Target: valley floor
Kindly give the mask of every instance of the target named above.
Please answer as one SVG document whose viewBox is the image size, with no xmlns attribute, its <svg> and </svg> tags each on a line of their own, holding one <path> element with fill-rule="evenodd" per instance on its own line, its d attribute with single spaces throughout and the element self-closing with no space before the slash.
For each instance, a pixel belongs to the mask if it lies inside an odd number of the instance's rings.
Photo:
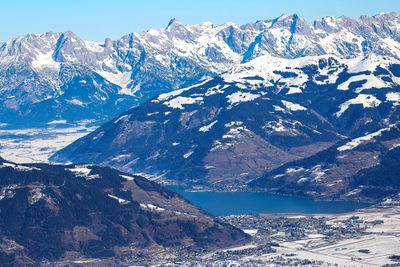
<svg viewBox="0 0 400 267">
<path fill-rule="evenodd" d="M 100 260 L 92 259 L 71 259 L 58 262 L 62 265 L 67 263 L 73 266 L 131 266 L 151 264 L 155 266 L 308 266 L 400 266 L 400 201 L 387 200 L 381 204 L 354 212 L 337 215 L 297 215 L 293 214 L 279 215 L 234 215 L 219 217 L 222 221 L 233 224 L 253 236 L 253 240 L 248 244 L 237 247 L 210 252 L 202 252 L 190 253 L 180 250 L 173 250 L 153 247 L 142 251 L 127 251 L 127 256 L 122 262 L 117 259 Z"/>
<path fill-rule="evenodd" d="M 189 266 L 208 264 L 215 266 L 241 266 L 245 265 L 254 266 L 369 266 L 400 265 L 400 205 L 387 202 L 384 204 L 350 213 L 339 215 L 310 216 L 306 215 L 238 215 L 221 217 L 221 219 L 242 229 L 246 232 L 254 236 L 253 243 L 244 246 L 203 255 L 200 259 L 185 263 Z"/>
<path fill-rule="evenodd" d="M 267 266 L 288 266 L 292 265 L 319 266 L 380 266 L 385 265 L 400 266 L 400 201 L 388 200 L 382 204 L 349 213 L 337 215 L 235 215 L 220 217 L 221 220 L 234 225 L 253 236 L 253 242 L 244 246 L 204 254 L 200 253 L 189 255 L 181 252 L 165 251 L 161 250 L 155 263 L 165 266 L 203 266 L 208 264 L 212 266 Z M 46 129 L 0 130 L 0 155 L 6 159 L 17 163 L 46 162 L 51 154 L 95 129 L 83 123 L 81 125 L 60 127 L 60 125 L 54 125 Z M 68 260 L 73 265 L 102 265 L 104 261 L 99 262 L 93 259 Z M 137 263 L 143 263 L 143 258 L 130 259 Z"/>
<path fill-rule="evenodd" d="M 48 159 L 52 154 L 68 145 L 74 141 L 93 131 L 96 128 L 92 126 L 88 126 L 87 122 L 83 122 L 79 124 L 71 126 L 64 124 L 61 122 L 55 122 L 46 128 L 13 129 L 0 129 L 0 154 L 5 159 L 17 163 L 29 163 L 48 162 Z"/>
</svg>

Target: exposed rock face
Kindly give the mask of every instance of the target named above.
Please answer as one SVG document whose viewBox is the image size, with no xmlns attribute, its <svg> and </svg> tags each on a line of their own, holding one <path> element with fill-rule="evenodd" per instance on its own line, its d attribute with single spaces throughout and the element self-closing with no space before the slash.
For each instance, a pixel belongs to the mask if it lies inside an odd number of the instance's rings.
<svg viewBox="0 0 400 267">
<path fill-rule="evenodd" d="M 84 165 L 55 165 L 39 164 L 19 165 L 1 160 L 0 168 L 0 261 L 2 266 L 50 264 L 45 262 L 66 262 L 93 258 L 102 259 L 112 265 L 133 262 L 138 259 L 150 263 L 152 258 L 157 258 L 157 253 L 164 253 L 168 250 L 203 251 L 245 243 L 249 238 L 242 231 L 221 222 L 189 203 L 178 195 L 142 177 L 124 174 L 113 169 Z"/>
<path fill-rule="evenodd" d="M 158 94 L 193 84 L 206 77 L 218 75 L 235 65 L 266 55 L 287 59 L 295 59 L 307 56 L 334 55 L 341 58 L 354 58 L 373 54 L 399 60 L 399 30 L 400 18 L 398 13 L 387 13 L 369 17 L 362 17 L 358 19 L 326 17 L 309 24 L 298 15 L 283 15 L 275 19 L 259 21 L 243 25 L 228 23 L 216 26 L 209 23 L 194 25 L 185 25 L 174 19 L 163 29 L 129 34 L 116 41 L 107 39 L 102 43 L 83 40 L 70 31 L 59 33 L 31 34 L 12 39 L 0 44 L 0 108 L 1 122 L 13 124 L 44 123 L 54 120 L 65 119 L 72 122 L 84 119 L 104 120 L 113 116 Z"/>
</svg>

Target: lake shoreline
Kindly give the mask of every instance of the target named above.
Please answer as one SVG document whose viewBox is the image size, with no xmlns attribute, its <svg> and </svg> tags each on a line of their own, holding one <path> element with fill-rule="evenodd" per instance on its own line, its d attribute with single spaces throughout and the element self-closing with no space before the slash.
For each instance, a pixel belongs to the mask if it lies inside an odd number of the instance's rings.
<svg viewBox="0 0 400 267">
<path fill-rule="evenodd" d="M 302 196 L 296 196 L 279 194 L 267 192 L 241 191 L 228 192 L 218 191 L 193 191 L 183 187 L 167 186 L 167 188 L 179 194 L 194 204 L 200 207 L 206 211 L 216 216 L 240 215 L 253 214 L 285 214 L 298 215 L 302 214 L 313 215 L 343 214 L 347 212 L 353 212 L 360 209 L 372 206 L 375 203 L 341 200 L 318 200 Z"/>
<path fill-rule="evenodd" d="M 324 196 L 318 197 L 314 197 L 310 196 L 293 194 L 277 192 L 273 190 L 259 190 L 250 188 L 246 186 L 238 187 L 233 188 L 235 189 L 230 189 L 226 187 L 221 188 L 207 187 L 201 187 L 201 189 L 198 189 L 192 186 L 188 185 L 169 183 L 161 183 L 162 186 L 173 191 L 173 187 L 179 190 L 177 191 L 185 190 L 185 192 L 198 193 L 210 192 L 215 193 L 235 193 L 239 192 L 250 193 L 264 193 L 282 196 L 294 197 L 308 199 L 315 201 L 324 202 L 322 201 L 331 202 L 339 201 L 337 202 L 348 201 L 362 203 L 367 203 L 373 205 L 379 203 L 382 199 L 375 199 L 375 200 L 368 198 L 356 198 L 344 197 L 340 198 L 322 197 Z"/>
</svg>

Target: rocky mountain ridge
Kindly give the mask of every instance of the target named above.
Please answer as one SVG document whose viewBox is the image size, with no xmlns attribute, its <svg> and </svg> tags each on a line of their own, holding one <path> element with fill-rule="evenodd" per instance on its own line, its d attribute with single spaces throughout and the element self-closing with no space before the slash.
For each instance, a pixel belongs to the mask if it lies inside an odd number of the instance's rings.
<svg viewBox="0 0 400 267">
<path fill-rule="evenodd" d="M 19 121 L 23 124 L 65 119 L 70 122 L 91 119 L 101 121 L 111 117 L 158 94 L 194 84 L 206 77 L 216 76 L 238 64 L 246 62 L 264 55 L 286 59 L 296 59 L 309 56 L 333 55 L 342 58 L 355 58 L 371 54 L 398 60 L 399 50 L 400 15 L 396 13 L 384 13 L 370 17 L 363 16 L 358 19 L 326 17 L 310 23 L 297 15 L 283 15 L 278 18 L 240 25 L 229 23 L 215 26 L 210 23 L 186 25 L 174 19 L 163 29 L 129 34 L 118 40 L 106 39 L 104 43 L 83 40 L 70 31 L 61 33 L 30 34 L 12 39 L 0 44 L 0 111 L 3 123 L 13 124 Z"/>
</svg>

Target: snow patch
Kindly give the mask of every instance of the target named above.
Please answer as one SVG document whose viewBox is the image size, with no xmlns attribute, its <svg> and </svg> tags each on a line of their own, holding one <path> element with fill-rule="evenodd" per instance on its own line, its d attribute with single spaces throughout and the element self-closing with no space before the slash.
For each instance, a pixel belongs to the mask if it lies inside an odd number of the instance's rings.
<svg viewBox="0 0 400 267">
<path fill-rule="evenodd" d="M 79 177 L 83 177 L 88 180 L 101 178 L 100 177 L 98 174 L 92 175 L 90 175 L 91 170 L 88 165 L 75 165 L 74 168 L 68 168 L 65 170 L 71 171 L 75 176 Z"/>
<path fill-rule="evenodd" d="M 73 100 L 67 100 L 68 103 L 79 106 L 85 106 L 85 105 L 81 100 L 75 99 L 71 99 Z"/>
<path fill-rule="evenodd" d="M 67 124 L 67 121 L 65 120 L 54 120 L 47 123 L 49 125 L 63 124 Z"/>
<path fill-rule="evenodd" d="M 203 99 L 203 97 L 197 97 L 193 98 L 187 97 L 179 96 L 163 103 L 165 105 L 171 108 L 176 109 L 184 109 L 183 105 L 200 104 L 202 103 Z"/>
<path fill-rule="evenodd" d="M 293 94 L 302 93 L 302 90 L 300 88 L 296 87 L 291 87 L 286 94 L 287 95 Z"/>
<path fill-rule="evenodd" d="M 247 235 L 248 234 L 252 236 L 255 236 L 257 234 L 258 230 L 259 229 L 243 229 L 243 233 L 244 231 Z"/>
<path fill-rule="evenodd" d="M 118 201 L 120 205 L 121 204 L 124 205 L 130 203 L 130 201 L 126 200 L 110 194 L 108 194 L 109 197 Z"/>
<path fill-rule="evenodd" d="M 356 88 L 356 92 L 360 92 L 365 89 L 376 88 L 383 88 L 388 86 L 381 80 L 377 77 L 373 75 L 369 75 L 363 74 L 365 75 L 359 75 L 350 77 L 349 79 L 341 84 L 336 88 L 339 90 L 349 90 L 349 87 L 351 83 L 365 80 L 365 83 L 364 83 L 360 86 Z"/>
<path fill-rule="evenodd" d="M 283 100 L 281 100 L 282 104 L 286 107 L 286 109 L 293 111 L 303 111 L 308 109 L 298 104 Z"/>
<path fill-rule="evenodd" d="M 219 121 L 217 120 L 213 122 L 212 122 L 209 124 L 205 126 L 200 127 L 199 130 L 201 132 L 207 132 Z"/>
<path fill-rule="evenodd" d="M 252 101 L 260 97 L 260 95 L 258 94 L 253 94 L 246 92 L 236 92 L 232 94 L 227 96 L 228 102 L 229 103 L 232 105 L 239 104 L 243 102 L 247 102 Z"/>
<path fill-rule="evenodd" d="M 182 156 L 186 159 L 190 157 L 194 152 L 190 150 L 191 151 L 189 151 Z"/>
<path fill-rule="evenodd" d="M 400 93 L 398 92 L 391 92 L 386 94 L 386 100 L 394 103 L 392 104 L 396 106 L 399 105 L 400 105 Z"/>
<path fill-rule="evenodd" d="M 140 207 L 144 209 L 155 211 L 165 211 L 165 209 L 152 204 L 146 204 L 140 203 Z"/>
<path fill-rule="evenodd" d="M 104 48 L 100 42 L 90 41 L 85 40 L 83 41 L 85 45 L 85 46 L 89 51 L 97 53 L 102 53 L 104 50 Z"/>
<path fill-rule="evenodd" d="M 120 117 L 113 123 L 115 124 L 119 123 L 121 121 L 125 122 L 126 121 L 129 119 L 129 115 L 124 115 Z"/>
<path fill-rule="evenodd" d="M 39 69 L 48 68 L 53 69 L 57 71 L 60 69 L 60 63 L 55 61 L 52 56 L 53 52 L 51 51 L 47 53 L 39 53 L 36 57 L 31 63 L 33 68 Z"/>
<path fill-rule="evenodd" d="M 125 175 L 118 175 L 121 177 L 129 181 L 133 181 L 135 179 L 131 176 Z"/>
<path fill-rule="evenodd" d="M 212 79 L 206 79 L 206 80 L 188 87 L 182 88 L 168 93 L 160 94 L 157 99 L 156 102 L 168 100 L 179 95 L 184 92 L 189 90 L 193 88 L 200 87 Z"/>
<path fill-rule="evenodd" d="M 40 171 L 41 169 L 36 167 L 30 166 L 21 165 L 12 163 L 3 162 L 0 166 L 0 168 L 6 167 L 10 167 L 16 170 L 21 171 L 29 171 L 38 170 Z"/>
<path fill-rule="evenodd" d="M 373 108 L 379 106 L 382 102 L 374 96 L 372 95 L 363 94 L 359 94 L 357 97 L 349 100 L 340 105 L 339 110 L 339 111 L 335 113 L 335 117 L 340 117 L 349 107 L 351 105 L 361 104 L 365 110 L 365 108 Z"/>
<path fill-rule="evenodd" d="M 376 137 L 380 136 L 382 133 L 383 132 L 389 130 L 389 128 L 385 128 L 380 130 L 366 135 L 361 137 L 356 138 L 350 141 L 344 145 L 337 148 L 337 150 L 342 152 L 343 151 L 350 150 L 355 148 L 361 144 L 372 140 Z"/>
</svg>

